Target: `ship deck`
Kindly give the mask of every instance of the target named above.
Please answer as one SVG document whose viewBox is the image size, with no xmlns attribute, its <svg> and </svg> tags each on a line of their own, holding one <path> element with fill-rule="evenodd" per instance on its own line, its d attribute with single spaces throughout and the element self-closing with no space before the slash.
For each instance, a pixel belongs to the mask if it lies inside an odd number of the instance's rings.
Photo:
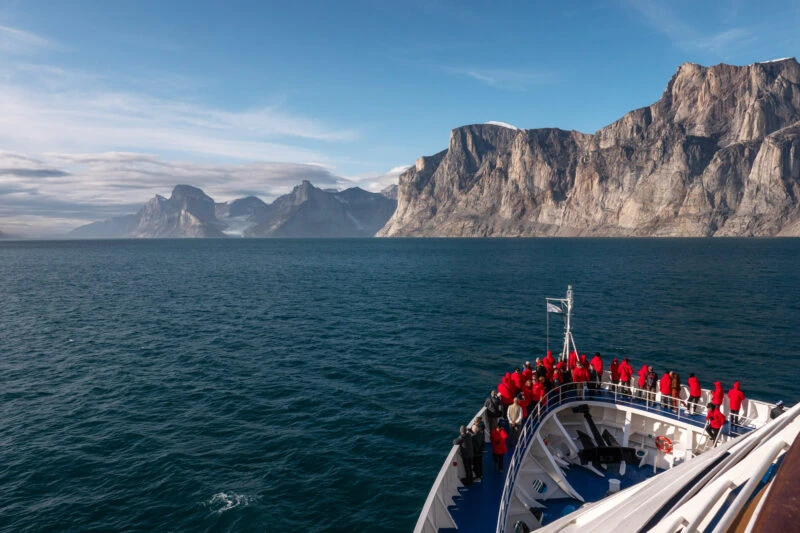
<svg viewBox="0 0 800 533">
<path fill-rule="evenodd" d="M 504 469 L 502 473 L 495 471 L 491 450 L 491 445 L 487 442 L 483 454 L 483 477 L 481 481 L 458 488 L 459 496 L 454 498 L 455 505 L 447 508 L 459 529 L 441 528 L 439 532 L 482 533 L 496 530 L 499 507 L 507 473 L 507 468 L 514 453 L 514 445 L 509 445 L 504 461 Z M 608 479 L 615 478 L 621 480 L 621 489 L 625 489 L 655 475 L 652 466 L 639 467 L 635 465 L 628 465 L 624 476 L 618 475 L 618 465 L 609 465 L 606 477 L 602 478 L 588 469 L 575 465 L 566 470 L 567 481 L 584 497 L 586 503 L 599 501 L 606 496 L 609 487 Z M 683 407 L 679 413 L 652 403 L 648 404 L 643 400 L 633 400 L 630 407 L 702 428 L 705 426 L 705 414 L 689 415 Z M 579 500 L 567 498 L 545 500 L 546 508 L 543 515 L 543 524 L 547 524 L 575 510 L 583 505 Z M 607 390 L 596 391 L 593 397 L 586 397 L 586 401 L 615 403 L 614 394 Z M 734 437 L 742 435 L 754 429 L 749 427 L 737 426 L 732 431 L 729 423 L 723 429 L 724 434 Z M 564 394 L 578 395 L 573 391 Z"/>
</svg>

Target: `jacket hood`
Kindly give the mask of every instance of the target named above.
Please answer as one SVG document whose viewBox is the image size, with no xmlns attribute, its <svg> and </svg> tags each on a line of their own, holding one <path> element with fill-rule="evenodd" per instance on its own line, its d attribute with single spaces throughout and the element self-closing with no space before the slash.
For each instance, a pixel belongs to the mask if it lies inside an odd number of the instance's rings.
<svg viewBox="0 0 800 533">
<path fill-rule="evenodd" d="M 720 381 L 716 381 L 715 383 L 714 381 L 715 388 L 721 388 L 721 383 Z"/>
<path fill-rule="evenodd" d="M 733 385 L 734 389 L 739 390 L 740 388 L 740 383 L 739 381 L 735 381 Z"/>
</svg>

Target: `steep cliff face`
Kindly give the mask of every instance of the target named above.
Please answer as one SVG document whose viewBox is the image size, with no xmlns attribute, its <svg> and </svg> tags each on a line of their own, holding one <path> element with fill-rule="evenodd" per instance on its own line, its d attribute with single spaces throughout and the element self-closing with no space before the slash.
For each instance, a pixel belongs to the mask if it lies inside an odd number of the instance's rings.
<svg viewBox="0 0 800 533">
<path fill-rule="evenodd" d="M 384 236 L 497 236 L 574 235 L 621 236 L 799 235 L 800 223 L 798 200 L 800 177 L 800 65 L 793 59 L 742 66 L 718 65 L 710 68 L 684 63 L 673 76 L 661 98 L 651 106 L 633 111 L 594 134 L 554 129 L 521 130 L 490 124 L 466 126 L 453 130 L 448 149 L 430 157 L 423 157 L 399 178 L 397 211 L 378 234 Z"/>
</svg>

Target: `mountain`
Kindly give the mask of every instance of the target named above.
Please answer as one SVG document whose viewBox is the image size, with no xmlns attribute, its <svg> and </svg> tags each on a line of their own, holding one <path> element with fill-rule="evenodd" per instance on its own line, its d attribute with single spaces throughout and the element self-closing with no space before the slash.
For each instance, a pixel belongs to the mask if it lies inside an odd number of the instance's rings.
<svg viewBox="0 0 800 533">
<path fill-rule="evenodd" d="M 278 198 L 262 212 L 256 215 L 257 223 L 244 234 L 251 237 L 370 237 L 383 227 L 396 208 L 396 201 L 375 193 L 371 193 L 357 187 L 338 192 L 330 192 L 314 187 L 309 181 L 304 181 L 288 194 Z"/>
<path fill-rule="evenodd" d="M 392 184 L 380 191 L 380 194 L 390 199 L 397 200 L 398 194 L 398 184 Z"/>
<path fill-rule="evenodd" d="M 223 237 L 222 230 L 225 226 L 215 217 L 215 202 L 200 189 L 187 185 L 176 185 L 169 200 L 157 194 L 135 215 L 129 215 L 91 224 L 77 228 L 68 235 L 73 238 L 178 238 Z"/>
<path fill-rule="evenodd" d="M 189 238 L 234 236 L 257 237 L 371 237 L 384 225 L 394 211 L 397 201 L 355 187 L 344 191 L 327 191 L 314 187 L 309 181 L 305 181 L 289 194 L 279 197 L 270 205 L 253 196 L 238 199 L 228 203 L 217 203 L 200 189 L 187 185 L 176 185 L 169 200 L 157 194 L 138 213 L 89 224 L 75 229 L 68 235 L 72 238 Z"/>
<path fill-rule="evenodd" d="M 800 66 L 794 58 L 742 66 L 720 65 L 709 67 L 686 63 L 678 68 L 660 99 L 650 106 L 630 112 L 592 135 L 553 128 L 522 130 L 497 123 L 465 126 L 452 130 L 447 150 L 420 159 L 399 178 L 397 210 L 378 236 L 745 236 L 800 235 Z"/>
</svg>

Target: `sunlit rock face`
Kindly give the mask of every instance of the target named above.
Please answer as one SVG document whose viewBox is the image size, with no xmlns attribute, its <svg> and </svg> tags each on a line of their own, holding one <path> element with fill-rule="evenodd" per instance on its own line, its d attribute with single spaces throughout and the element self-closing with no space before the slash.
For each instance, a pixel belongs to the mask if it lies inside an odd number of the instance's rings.
<svg viewBox="0 0 800 533">
<path fill-rule="evenodd" d="M 745 66 L 684 64 L 676 71 L 659 101 L 648 107 L 635 110 L 593 134 L 555 129 L 520 130 L 493 124 L 471 125 L 452 130 L 449 147 L 436 155 L 421 158 L 399 178 L 397 210 L 378 235 L 385 236 L 741 236 L 800 235 L 800 66 L 794 58 Z"/>
</svg>

